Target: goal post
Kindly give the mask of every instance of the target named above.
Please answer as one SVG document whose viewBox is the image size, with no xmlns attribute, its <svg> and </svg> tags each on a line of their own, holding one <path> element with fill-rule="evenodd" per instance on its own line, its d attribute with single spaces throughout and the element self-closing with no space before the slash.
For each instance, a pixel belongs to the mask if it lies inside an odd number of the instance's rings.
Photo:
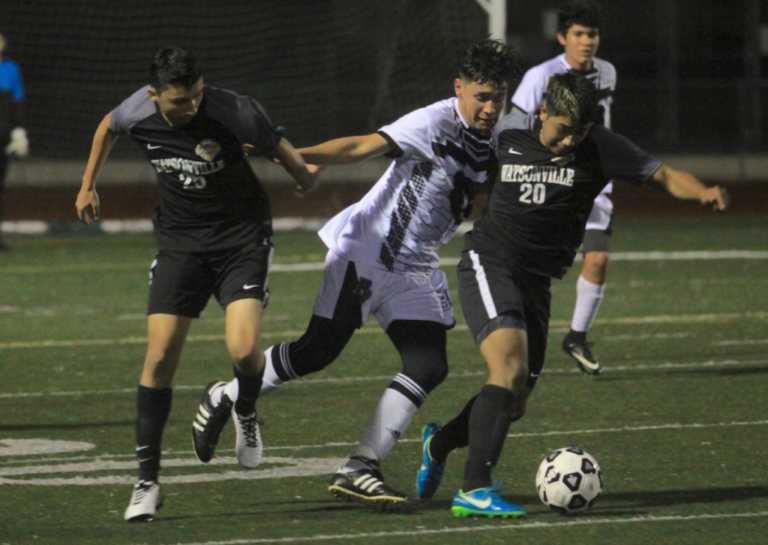
<svg viewBox="0 0 768 545">
<path fill-rule="evenodd" d="M 507 0 L 475 0 L 486 12 L 488 17 L 488 30 L 490 37 L 506 43 L 506 30 L 507 8 L 506 4 Z"/>
</svg>

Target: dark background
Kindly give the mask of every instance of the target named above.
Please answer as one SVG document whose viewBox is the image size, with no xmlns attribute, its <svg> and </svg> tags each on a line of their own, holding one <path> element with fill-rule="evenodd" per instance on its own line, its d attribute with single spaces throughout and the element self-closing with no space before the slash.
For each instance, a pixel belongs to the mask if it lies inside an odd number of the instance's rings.
<svg viewBox="0 0 768 545">
<path fill-rule="evenodd" d="M 85 160 L 94 128 L 102 116 L 144 82 L 152 52 L 161 45 L 181 44 L 198 54 L 207 82 L 257 97 L 276 122 L 287 127 L 290 140 L 302 146 L 336 135 L 366 133 L 410 110 L 451 94 L 455 61 L 467 44 L 488 34 L 487 17 L 475 0 L 395 0 L 385 1 L 335 0 L 177 1 L 1 1 L 0 28 L 10 42 L 6 54 L 22 66 L 28 97 L 28 127 L 35 157 Z M 696 152 L 733 153 L 766 150 L 768 135 L 768 58 L 760 52 L 760 30 L 768 25 L 768 3 L 763 0 L 653 0 L 603 2 L 606 16 L 600 55 L 615 64 L 619 75 L 613 126 L 653 152 Z M 508 38 L 530 66 L 562 51 L 553 38 L 545 35 L 543 12 L 559 2 L 508 0 Z M 135 156 L 131 146 L 119 145 L 116 156 Z"/>
</svg>

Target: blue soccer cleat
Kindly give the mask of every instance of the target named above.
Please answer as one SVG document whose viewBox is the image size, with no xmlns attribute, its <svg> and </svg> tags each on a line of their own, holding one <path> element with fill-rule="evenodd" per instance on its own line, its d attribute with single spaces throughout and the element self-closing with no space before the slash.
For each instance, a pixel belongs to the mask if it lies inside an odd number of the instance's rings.
<svg viewBox="0 0 768 545">
<path fill-rule="evenodd" d="M 421 499 L 429 499 L 433 497 L 442 480 L 446 464 L 437 462 L 432 458 L 429 448 L 433 436 L 440 430 L 440 426 L 436 423 L 428 423 L 422 429 L 422 455 L 421 464 L 417 472 L 416 483 L 417 497 Z"/>
<path fill-rule="evenodd" d="M 466 492 L 460 491 L 454 496 L 451 508 L 454 517 L 482 516 L 483 517 L 516 518 L 526 516 L 526 510 L 521 506 L 507 501 L 500 496 L 497 488 L 493 487 L 484 487 Z"/>
</svg>

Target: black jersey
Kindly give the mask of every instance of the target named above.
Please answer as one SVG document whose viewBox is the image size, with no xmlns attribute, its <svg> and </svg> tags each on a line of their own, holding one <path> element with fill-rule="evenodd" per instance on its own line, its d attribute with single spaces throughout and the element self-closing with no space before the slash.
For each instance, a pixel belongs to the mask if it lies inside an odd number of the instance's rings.
<svg viewBox="0 0 768 545">
<path fill-rule="evenodd" d="M 537 117 L 514 112 L 502 118 L 496 128 L 499 169 L 485 214 L 475 223 L 474 230 L 467 235 L 468 247 L 491 258 L 495 257 L 528 272 L 561 278 L 572 263 L 583 237 L 585 225 L 595 198 L 609 180 L 614 179 L 640 183 L 652 176 L 661 163 L 625 138 L 601 126 L 594 126 L 584 140 L 568 155 L 560 157 L 553 154 L 539 142 L 540 125 Z"/>
<path fill-rule="evenodd" d="M 246 160 L 241 146 L 246 143 L 254 145 L 258 154 L 266 155 L 273 151 L 280 139 L 267 115 L 256 100 L 227 90 L 205 85 L 202 103 L 196 115 L 188 125 L 173 128 L 166 122 L 149 96 L 146 85 L 134 93 L 112 111 L 111 131 L 128 134 L 140 147 L 158 174 L 160 200 L 155 212 L 155 228 L 159 248 L 195 252 L 218 250 L 244 245 L 258 237 L 267 237 L 272 235 L 270 203 L 267 194 Z"/>
</svg>

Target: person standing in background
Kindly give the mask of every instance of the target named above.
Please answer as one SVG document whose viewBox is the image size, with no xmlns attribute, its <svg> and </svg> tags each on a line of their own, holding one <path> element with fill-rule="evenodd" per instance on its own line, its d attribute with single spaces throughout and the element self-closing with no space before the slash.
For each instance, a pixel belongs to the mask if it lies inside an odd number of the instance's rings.
<svg viewBox="0 0 768 545">
<path fill-rule="evenodd" d="M 3 151 L 0 155 L 0 224 L 2 223 L 4 212 L 5 183 L 9 157 L 20 158 L 27 157 L 29 150 L 29 144 L 26 131 L 24 127 L 24 116 L 25 94 L 21 71 L 17 63 L 4 56 L 7 43 L 4 36 L 0 33 L 0 147 Z M 2 231 L 0 228 L 0 253 L 9 249 L 2 237 Z"/>
<path fill-rule="evenodd" d="M 617 80 L 617 73 L 613 64 L 596 56 L 601 41 L 602 13 L 600 5 L 591 0 L 572 0 L 562 5 L 558 10 L 558 29 L 556 37 L 564 52 L 527 70 L 512 98 L 512 106 L 528 114 L 536 114 L 545 98 L 545 92 L 550 76 L 573 71 L 587 78 L 595 87 L 598 92 L 600 115 L 599 123 L 611 129 L 611 108 Z M 611 199 L 613 184 L 609 182 L 595 199 L 586 226 L 581 250 L 584 257 L 579 277 L 576 284 L 576 301 L 569 332 L 562 341 L 562 348 L 577 364 L 582 372 L 592 375 L 600 374 L 601 366 L 587 341 L 587 334 L 597 315 L 604 296 L 609 258 L 609 246 L 613 223 L 613 203 Z"/>
</svg>

